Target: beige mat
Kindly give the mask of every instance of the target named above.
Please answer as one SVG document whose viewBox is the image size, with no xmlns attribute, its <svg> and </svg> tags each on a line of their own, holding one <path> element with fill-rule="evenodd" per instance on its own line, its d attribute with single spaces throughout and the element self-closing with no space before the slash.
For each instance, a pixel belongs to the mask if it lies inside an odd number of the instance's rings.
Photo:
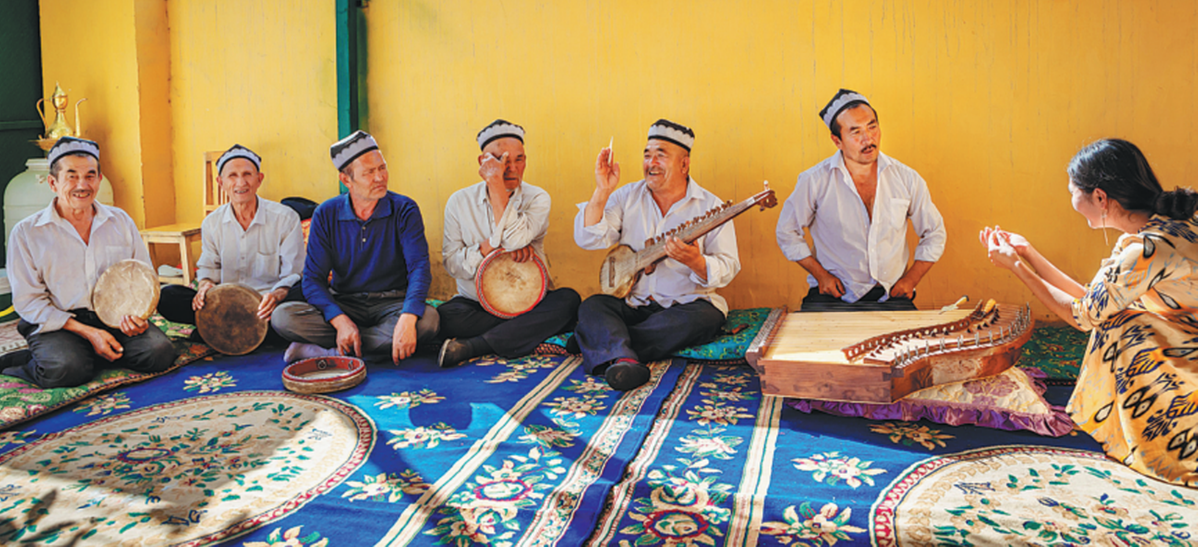
<svg viewBox="0 0 1198 547">
<path fill-rule="evenodd" d="M 17 328 L 18 321 L 10 321 L 5 323 L 0 324 L 0 355 L 26 348 L 27 344 L 24 338 L 18 333 Z"/>
</svg>

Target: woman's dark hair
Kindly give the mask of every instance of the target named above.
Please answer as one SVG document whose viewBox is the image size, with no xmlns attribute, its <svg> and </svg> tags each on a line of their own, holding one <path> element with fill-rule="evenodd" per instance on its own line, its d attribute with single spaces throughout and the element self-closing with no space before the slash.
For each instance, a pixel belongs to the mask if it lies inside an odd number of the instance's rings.
<svg viewBox="0 0 1198 547">
<path fill-rule="evenodd" d="M 1128 211 L 1163 215 L 1176 220 L 1184 220 L 1193 217 L 1198 207 L 1198 194 L 1188 188 L 1180 188 L 1168 192 L 1164 191 L 1154 174 L 1145 156 L 1133 143 L 1120 139 L 1102 139 L 1086 146 L 1073 157 L 1067 169 L 1070 178 L 1074 185 L 1088 194 L 1099 188 Z"/>
</svg>

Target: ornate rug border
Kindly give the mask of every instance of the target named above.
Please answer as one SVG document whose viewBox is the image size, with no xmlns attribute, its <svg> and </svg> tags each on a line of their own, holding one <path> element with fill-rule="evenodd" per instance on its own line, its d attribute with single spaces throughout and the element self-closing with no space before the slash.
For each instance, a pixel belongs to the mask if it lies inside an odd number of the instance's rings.
<svg viewBox="0 0 1198 547">
<path fill-rule="evenodd" d="M 948 464 L 963 460 L 974 459 L 1005 454 L 1033 452 L 1066 455 L 1104 461 L 1108 459 L 1103 453 L 1069 448 L 1018 444 L 986 447 L 947 454 L 936 455 L 916 462 L 899 473 L 893 481 L 879 491 L 878 497 L 870 507 L 869 526 L 872 545 L 880 547 L 897 547 L 897 536 L 895 528 L 895 510 L 916 483 Z"/>
</svg>

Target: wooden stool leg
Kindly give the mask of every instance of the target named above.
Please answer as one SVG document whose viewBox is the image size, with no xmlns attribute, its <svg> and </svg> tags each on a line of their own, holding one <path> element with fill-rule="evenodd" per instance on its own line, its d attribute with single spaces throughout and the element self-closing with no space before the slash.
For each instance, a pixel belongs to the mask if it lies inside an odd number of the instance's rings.
<svg viewBox="0 0 1198 547">
<path fill-rule="evenodd" d="M 150 264 L 153 269 L 156 276 L 158 275 L 157 266 L 158 262 L 156 249 L 156 245 L 152 242 L 146 241 L 147 248 L 150 256 Z"/>
<path fill-rule="evenodd" d="M 180 248 L 181 266 L 183 270 L 183 276 L 184 286 L 190 287 L 192 279 L 191 256 L 190 242 L 188 237 L 182 237 L 180 244 Z"/>
</svg>

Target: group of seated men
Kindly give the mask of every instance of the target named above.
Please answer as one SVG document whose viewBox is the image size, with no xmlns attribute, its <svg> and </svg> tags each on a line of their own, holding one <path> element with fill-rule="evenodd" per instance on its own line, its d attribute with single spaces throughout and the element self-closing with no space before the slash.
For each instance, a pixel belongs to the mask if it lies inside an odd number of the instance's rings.
<svg viewBox="0 0 1198 547">
<path fill-rule="evenodd" d="M 729 308 L 716 290 L 729 284 L 741 269 L 733 223 L 726 223 L 691 242 L 669 236 L 664 247 L 667 257 L 638 279 L 625 299 L 601 294 L 582 300 L 572 288 L 551 289 L 533 309 L 509 319 L 497 316 L 480 304 L 474 281 L 483 259 L 496 250 L 510 252 L 515 261 L 546 260 L 543 244 L 552 200 L 547 192 L 522 180 L 527 160 L 523 127 L 498 119 L 478 133 L 480 182 L 454 192 L 445 206 L 442 251 L 444 266 L 457 283 L 457 295 L 437 308 L 425 303 L 432 276 L 421 210 L 412 199 L 389 190 L 388 166 L 375 139 L 361 130 L 330 146 L 331 159 L 347 192 L 316 207 L 305 247 L 297 212 L 257 195 L 265 177 L 260 156 L 236 144 L 216 162 L 220 186 L 230 199 L 203 220 L 198 289 L 170 285 L 162 290 L 159 310 L 166 319 L 193 324 L 211 288 L 223 283 L 242 283 L 263 294 L 257 315 L 270 321 L 272 338 L 289 342 L 285 361 L 325 355 L 388 355 L 395 364 L 412 355 L 420 344 L 441 343 L 437 363 L 446 368 L 484 354 L 521 357 L 555 334 L 574 330 L 568 350 L 581 353 L 587 372 L 603 376 L 613 389 L 630 390 L 650 380 L 647 363 L 718 336 Z M 801 175 L 777 222 L 777 242 L 786 256 L 810 273 L 802 310 L 914 309 L 915 286 L 943 252 L 946 231 L 924 181 L 914 170 L 881 153 L 877 113 L 863 95 L 842 88 L 819 114 L 839 151 Z M 48 387 L 75 386 L 90 380 L 95 369 L 110 364 L 148 373 L 168 369 L 176 358 L 173 347 L 160 329 L 138 317 L 126 316 L 117 330 L 98 321 L 90 297 L 100 273 L 122 259 L 150 260 L 134 222 L 124 211 L 94 201 L 101 180 L 99 147 L 94 142 L 67 137 L 51 149 L 49 184 L 57 195 L 47 208 L 20 222 L 11 232 L 7 265 L 21 332 L 30 348 L 0 357 L 0 372 Z M 600 151 L 595 164 L 595 190 L 574 218 L 574 240 L 582 249 L 599 250 L 623 243 L 635 250 L 724 202 L 690 177 L 690 156 L 696 137 L 691 129 L 664 119 L 651 124 L 643 154 L 643 180 L 619 187 L 621 170 L 609 147 Z M 905 239 L 908 217 L 920 239 L 911 268 Z M 813 255 L 802 229 L 810 228 L 816 249 Z"/>
</svg>

